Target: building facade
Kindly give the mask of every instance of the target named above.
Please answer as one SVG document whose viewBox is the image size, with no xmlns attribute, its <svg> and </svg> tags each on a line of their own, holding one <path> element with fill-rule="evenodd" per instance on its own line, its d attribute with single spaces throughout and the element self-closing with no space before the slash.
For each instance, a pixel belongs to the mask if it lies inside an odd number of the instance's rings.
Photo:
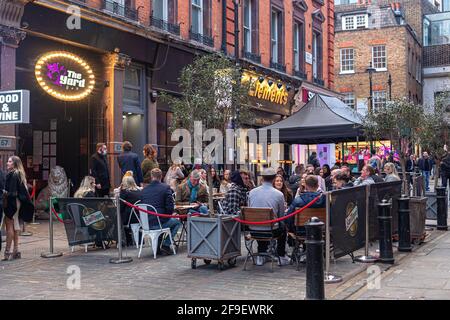
<svg viewBox="0 0 450 320">
<path fill-rule="evenodd" d="M 289 115 L 305 102 L 312 93 L 334 94 L 334 6 L 331 0 L 275 0 L 267 1 L 247 0 L 236 2 L 229 0 L 67 0 L 3 0 L 0 5 L 0 58 L 1 90 L 25 89 L 30 91 L 30 124 L 0 124 L 0 137 L 3 142 L 0 151 L 4 166 L 9 155 L 18 154 L 25 163 L 28 176 L 43 182 L 48 178 L 49 170 L 55 165 L 62 165 L 76 186 L 88 172 L 90 155 L 95 152 L 95 144 L 100 141 L 108 144 L 113 183 L 117 185 L 120 178 L 116 159 L 122 141 L 128 140 L 133 143 L 135 152 L 141 156 L 142 146 L 147 143 L 158 145 L 158 157 L 163 169 L 170 163 L 169 155 L 174 142 L 170 141 L 171 108 L 157 98 L 161 92 L 179 95 L 178 78 L 182 69 L 200 54 L 222 52 L 232 58 L 236 58 L 247 74 L 257 77 L 261 86 L 279 85 L 279 89 L 288 92 L 288 99 L 282 103 L 251 97 L 257 112 L 254 127 L 271 124 Z"/>
</svg>

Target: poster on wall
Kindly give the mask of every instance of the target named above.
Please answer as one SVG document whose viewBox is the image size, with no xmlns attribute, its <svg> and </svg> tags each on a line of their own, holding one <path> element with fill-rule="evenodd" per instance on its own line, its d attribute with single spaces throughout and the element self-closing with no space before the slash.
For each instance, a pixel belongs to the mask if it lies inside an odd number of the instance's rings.
<svg viewBox="0 0 450 320">
<path fill-rule="evenodd" d="M 33 131 L 33 157 L 32 161 L 34 165 L 40 165 L 42 162 L 42 156 L 43 152 L 42 147 L 42 131 L 36 131 Z"/>
<path fill-rule="evenodd" d="M 334 165 L 336 161 L 335 152 L 335 144 L 318 144 L 317 147 L 317 155 L 321 166 L 325 165 L 323 164 L 329 164 L 327 165 L 332 166 Z"/>
</svg>

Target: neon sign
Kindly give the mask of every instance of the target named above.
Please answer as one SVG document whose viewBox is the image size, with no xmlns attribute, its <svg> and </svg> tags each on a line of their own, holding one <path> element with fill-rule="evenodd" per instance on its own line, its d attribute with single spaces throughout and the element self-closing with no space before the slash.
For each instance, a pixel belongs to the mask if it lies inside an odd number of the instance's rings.
<svg viewBox="0 0 450 320">
<path fill-rule="evenodd" d="M 41 87 L 49 94 L 55 98 L 65 101 L 76 101 L 81 100 L 88 96 L 93 91 L 95 84 L 95 76 L 89 64 L 78 56 L 68 52 L 50 52 L 40 57 L 35 66 L 35 73 L 36 79 Z"/>
</svg>

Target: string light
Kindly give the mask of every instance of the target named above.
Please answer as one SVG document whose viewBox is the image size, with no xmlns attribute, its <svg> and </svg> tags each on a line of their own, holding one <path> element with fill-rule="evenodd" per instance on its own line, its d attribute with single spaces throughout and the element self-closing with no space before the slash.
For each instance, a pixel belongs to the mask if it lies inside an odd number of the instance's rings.
<svg viewBox="0 0 450 320">
<path fill-rule="evenodd" d="M 95 76 L 91 68 L 88 63 L 79 57 L 73 54 L 66 52 L 62 52 L 59 51 L 55 52 L 50 52 L 40 57 L 35 67 L 35 73 L 36 79 L 40 86 L 50 95 L 58 99 L 66 101 L 74 101 L 81 100 L 88 96 L 93 91 L 95 84 Z M 44 70 L 45 66 L 44 65 L 50 60 L 52 60 L 56 58 L 62 58 L 66 59 L 71 60 L 77 64 L 88 74 L 87 78 L 89 78 L 89 85 L 81 91 L 77 91 L 76 94 L 66 94 L 58 91 L 53 88 L 50 88 L 48 83 L 44 79 L 42 75 L 44 73 L 40 70 Z"/>
</svg>

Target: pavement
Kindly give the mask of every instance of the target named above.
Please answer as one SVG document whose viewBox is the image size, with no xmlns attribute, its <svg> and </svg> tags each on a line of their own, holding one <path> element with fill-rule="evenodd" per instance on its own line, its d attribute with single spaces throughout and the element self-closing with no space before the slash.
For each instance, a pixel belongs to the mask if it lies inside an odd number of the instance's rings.
<svg viewBox="0 0 450 320">
<path fill-rule="evenodd" d="M 62 252 L 64 256 L 55 258 L 41 258 L 41 252 L 49 252 L 48 221 L 40 221 L 40 225 L 27 225 L 27 231 L 33 232 L 33 236 L 21 237 L 22 259 L 10 261 L 0 261 L 0 299 L 95 299 L 167 299 L 210 299 L 227 300 L 231 299 L 296 300 L 305 298 L 306 288 L 306 268 L 303 264 L 298 272 L 295 265 L 274 266 L 275 271 L 271 274 L 269 263 L 262 266 L 255 266 L 250 263 L 247 271 L 242 270 L 245 256 L 238 257 L 236 266 L 220 271 L 215 260 L 208 266 L 199 259 L 197 269 L 191 269 L 191 259 L 187 257 L 187 247 L 182 246 L 176 255 L 153 258 L 149 248 L 144 248 L 143 256 L 138 260 L 136 248 L 128 247 L 123 255 L 133 258 L 133 262 L 122 264 L 110 264 L 109 259 L 118 256 L 118 250 L 114 247 L 106 250 L 90 248 L 86 254 L 82 246 L 75 247 L 73 254 L 68 246 L 64 226 L 57 222 L 54 227 L 54 252 Z M 367 270 L 374 265 L 354 263 L 349 256 L 340 258 L 331 263 L 329 273 L 343 277 L 343 281 L 337 284 L 325 284 L 326 299 L 375 299 L 392 298 L 395 291 L 401 289 L 395 297 L 437 297 L 441 294 L 447 294 L 441 298 L 450 297 L 450 234 L 430 229 L 425 244 L 414 247 L 413 253 L 399 253 L 394 246 L 396 265 L 379 265 L 382 273 L 381 288 L 377 291 L 367 290 L 367 280 L 370 276 Z M 378 244 L 374 243 L 369 249 L 375 254 Z M 246 249 L 242 246 L 241 254 L 246 254 Z M 354 256 L 364 254 L 361 249 Z M 430 281 L 427 287 L 426 279 Z"/>
</svg>

